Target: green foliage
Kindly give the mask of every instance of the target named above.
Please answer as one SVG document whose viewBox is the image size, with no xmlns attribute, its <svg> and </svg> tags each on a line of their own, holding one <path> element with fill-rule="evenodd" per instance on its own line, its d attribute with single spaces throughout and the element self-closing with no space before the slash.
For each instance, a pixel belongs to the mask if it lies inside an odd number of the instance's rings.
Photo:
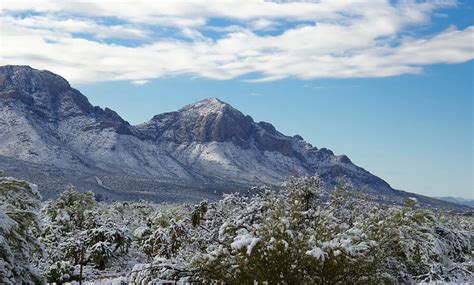
<svg viewBox="0 0 474 285">
<path fill-rule="evenodd" d="M 77 190 L 71 185 L 67 190 L 60 194 L 58 198 L 47 205 L 46 211 L 53 221 L 60 223 L 66 228 L 75 228 L 82 229 L 86 226 L 90 226 L 91 222 L 89 219 L 89 225 L 87 225 L 86 220 L 88 216 L 88 211 L 92 209 L 96 203 L 93 192 L 88 192 L 84 193 L 76 191 Z"/>
<path fill-rule="evenodd" d="M 100 241 L 91 246 L 90 253 L 90 258 L 94 264 L 96 264 L 97 268 L 100 270 L 104 270 L 106 267 L 108 261 L 112 255 L 111 244 L 107 242 Z"/>
<path fill-rule="evenodd" d="M 77 265 L 83 253 L 83 265 L 99 272 L 127 260 L 127 264 L 133 264 L 132 257 L 137 262 L 145 262 L 144 254 L 150 264 L 139 266 L 130 276 L 130 282 L 139 284 L 157 279 L 204 283 L 249 284 L 259 283 L 280 284 L 409 284 L 434 281 L 453 282 L 469 280 L 472 276 L 469 260 L 472 248 L 473 226 L 472 218 L 446 213 L 436 212 L 417 206 L 415 199 L 410 199 L 402 206 L 380 204 L 372 200 L 370 196 L 355 191 L 352 186 L 342 182 L 331 192 L 326 191 L 317 177 L 299 177 L 290 179 L 282 191 L 273 191 L 263 188 L 252 193 L 225 195 L 222 200 L 201 203 L 192 208 L 184 205 L 181 211 L 175 211 L 176 205 L 156 205 L 141 201 L 137 202 L 95 203 L 92 196 L 69 189 L 55 201 L 49 202 L 42 214 L 45 225 L 41 234 L 49 254 L 48 267 L 61 259 Z M 82 200 L 80 210 L 76 213 L 74 199 Z M 48 273 L 51 280 L 59 276 L 57 271 Z"/>
<path fill-rule="evenodd" d="M 404 201 L 404 206 L 408 208 L 413 208 L 417 203 L 417 202 L 416 198 L 406 198 Z"/>
<path fill-rule="evenodd" d="M 69 262 L 59 261 L 50 266 L 44 273 L 44 275 L 46 278 L 48 283 L 57 283 L 55 284 L 60 285 L 66 282 L 71 281 L 74 271 L 74 267 L 69 264 Z"/>
<path fill-rule="evenodd" d="M 111 246 L 113 246 L 113 250 L 114 252 L 120 249 L 122 252 L 126 253 L 131 243 L 132 238 L 125 229 L 121 228 L 111 227 L 102 226 L 102 227 L 91 229 L 86 232 L 86 237 L 85 244 L 88 246 L 92 246 L 100 242 L 107 242 Z"/>
<path fill-rule="evenodd" d="M 187 232 L 182 222 L 178 221 L 171 220 L 170 225 L 164 228 L 159 228 L 150 235 L 142 242 L 141 246 L 144 252 L 150 259 L 155 256 L 160 256 L 168 258 L 174 257 L 181 248 L 182 244 L 186 242 L 186 236 Z"/>
<path fill-rule="evenodd" d="M 292 207 L 296 207 L 295 210 L 308 210 L 310 206 L 314 199 L 319 198 L 317 193 L 321 186 L 321 180 L 317 177 L 310 177 L 307 179 L 302 180 L 301 178 L 295 177 L 291 177 L 287 183 L 288 198 L 290 199 L 290 204 Z"/>
<path fill-rule="evenodd" d="M 41 284 L 45 282 L 33 265 L 33 261 L 42 255 L 42 248 L 36 237 L 40 230 L 38 215 L 41 195 L 35 190 L 35 186 L 23 181 L 6 178 L 0 178 L 0 284 Z"/>
<path fill-rule="evenodd" d="M 408 284 L 438 280 L 445 282 L 469 279 L 471 274 L 467 262 L 472 246 L 472 223 L 465 225 L 454 217 L 417 207 L 412 198 L 405 206 L 390 206 L 371 201 L 369 196 L 354 191 L 353 187 L 343 183 L 330 193 L 323 189 L 317 178 L 300 177 L 290 179 L 286 184 L 286 189 L 279 192 L 261 191 L 252 196 L 244 195 L 227 195 L 220 201 L 198 205 L 182 223 L 183 232 L 179 236 L 184 237 L 172 251 L 168 250 L 174 241 L 166 227 L 148 236 L 149 256 L 156 255 L 147 274 L 141 277 L 133 276 L 134 281 L 159 279 L 184 280 L 205 283 L 250 284 L 254 282 L 274 284 Z"/>
<path fill-rule="evenodd" d="M 204 255 L 195 261 L 195 266 L 201 270 L 200 278 L 208 282 L 215 280 L 229 284 L 250 284 L 254 282 L 274 284 L 379 284 L 387 279 L 379 275 L 375 263 L 375 259 L 365 257 L 376 250 L 375 243 L 369 241 L 367 237 L 357 235 L 356 229 L 345 226 L 334 226 L 331 221 L 331 211 L 318 207 L 314 208 L 318 200 L 321 185 L 318 179 L 312 178 L 304 181 L 300 179 L 290 180 L 285 195 L 268 197 L 263 199 L 258 210 L 247 213 L 249 219 L 257 222 L 258 228 L 252 228 L 250 223 L 244 223 L 240 226 L 232 227 L 228 226 L 226 230 L 229 239 L 220 239 L 221 243 L 230 245 L 227 250 L 218 251 L 218 255 Z M 356 243 L 350 249 L 344 247 L 340 241 L 344 239 L 351 240 Z M 333 198 L 337 200 L 343 193 L 337 192 Z M 253 247 L 248 247 L 253 243 Z"/>
<path fill-rule="evenodd" d="M 116 204 L 111 209 L 111 213 L 100 204 L 97 204 L 92 193 L 81 193 L 70 187 L 55 200 L 48 202 L 42 212 L 43 220 L 47 222 L 41 233 L 41 239 L 44 243 L 48 252 L 48 256 L 47 263 L 54 264 L 59 261 L 67 261 L 74 265 L 94 265 L 98 270 L 105 270 L 110 259 L 119 256 L 126 255 L 132 243 L 132 237 L 127 228 L 123 225 L 118 225 L 113 219 L 121 219 L 116 214 L 121 212 L 124 218 L 128 209 L 122 205 Z"/>
<path fill-rule="evenodd" d="M 84 252 L 84 242 L 76 238 L 72 237 L 61 243 L 58 247 L 64 255 L 59 258 L 64 258 L 67 260 L 72 262 L 72 264 L 76 265 L 80 264 L 82 256 L 83 256 Z"/>
<path fill-rule="evenodd" d="M 38 192 L 33 189 L 30 184 L 25 181 L 17 180 L 11 180 L 3 178 L 0 178 L 0 204 L 2 208 L 6 211 L 17 211 L 15 212 L 37 210 L 40 208 L 40 203 L 41 197 Z"/>
<path fill-rule="evenodd" d="M 201 221 L 204 217 L 207 212 L 208 208 L 208 203 L 206 202 L 201 202 L 198 206 L 197 205 L 191 215 L 191 221 L 193 226 L 195 227 L 199 225 Z"/>
</svg>

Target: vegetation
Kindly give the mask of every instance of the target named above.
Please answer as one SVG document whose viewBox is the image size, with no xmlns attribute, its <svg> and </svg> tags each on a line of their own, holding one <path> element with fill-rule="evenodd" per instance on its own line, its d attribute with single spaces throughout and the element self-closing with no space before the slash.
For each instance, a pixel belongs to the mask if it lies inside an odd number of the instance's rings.
<svg viewBox="0 0 474 285">
<path fill-rule="evenodd" d="M 40 201 L 41 197 L 37 191 L 35 186 L 25 182 L 9 178 L 0 178 L 0 284 L 27 284 L 31 283 L 40 284 L 44 282 L 44 278 L 38 270 L 30 265 L 34 260 L 38 260 L 42 251 L 41 245 L 35 237 L 40 233 L 40 223 L 38 217 L 38 211 L 40 207 Z"/>
<path fill-rule="evenodd" d="M 250 284 L 267 282 L 271 284 L 408 284 L 420 282 L 470 282 L 473 278 L 472 265 L 473 217 L 441 212 L 418 207 L 416 199 L 407 199 L 404 206 L 382 205 L 355 191 L 348 185 L 341 185 L 331 192 L 325 191 L 317 177 L 290 178 L 284 190 L 277 192 L 264 188 L 256 188 L 244 195 L 237 194 L 227 195 L 215 202 L 203 202 L 193 207 L 186 205 L 156 205 L 146 202 L 117 202 L 109 204 L 96 202 L 92 193 L 81 193 L 70 187 L 55 200 L 45 203 L 40 211 L 39 196 L 28 183 L 14 180 L 0 180 L 2 199 L 0 215 L 0 264 L 0 282 L 6 284 L 55 282 L 59 284 L 79 279 L 82 266 L 84 279 L 93 280 L 101 276 L 122 277 L 129 282 L 140 284 L 161 280 L 170 280 L 202 283 L 221 282 L 228 284 Z"/>
</svg>

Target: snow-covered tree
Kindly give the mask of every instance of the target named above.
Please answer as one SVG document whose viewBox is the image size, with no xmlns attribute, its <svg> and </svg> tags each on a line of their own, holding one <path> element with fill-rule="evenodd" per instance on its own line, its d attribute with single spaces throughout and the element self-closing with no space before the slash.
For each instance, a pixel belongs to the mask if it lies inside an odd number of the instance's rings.
<svg viewBox="0 0 474 285">
<path fill-rule="evenodd" d="M 74 273 L 74 266 L 72 266 L 69 262 L 65 261 L 59 261 L 54 263 L 44 272 L 44 276 L 46 277 L 48 283 L 56 283 L 56 285 L 60 285 L 64 283 L 65 282 L 71 281 L 71 279 Z"/>
<path fill-rule="evenodd" d="M 44 280 L 32 263 L 42 254 L 41 246 L 36 237 L 40 230 L 39 225 L 38 212 L 40 205 L 41 196 L 34 185 L 27 182 L 10 178 L 0 178 L 0 283 L 5 284 L 43 284 Z"/>
<path fill-rule="evenodd" d="M 259 282 L 298 284 L 349 284 L 414 283 L 424 281 L 466 282 L 472 279 L 469 262 L 469 255 L 472 249 L 472 219 L 418 208 L 414 199 L 408 199 L 405 206 L 391 206 L 372 201 L 369 196 L 351 190 L 351 186 L 343 183 L 331 192 L 327 192 L 317 177 L 290 178 L 283 191 L 253 191 L 253 195 L 227 195 L 220 201 L 198 204 L 187 218 L 180 221 L 179 245 L 170 251 L 175 241 L 168 227 L 160 228 L 151 235 L 148 226 L 138 232 L 148 246 L 143 248 L 156 255 L 154 261 L 146 265 L 137 266 L 130 278 L 137 282 L 141 280 L 181 280 L 200 282 L 248 283 Z"/>
<path fill-rule="evenodd" d="M 100 270 L 104 270 L 106 267 L 108 260 L 111 258 L 112 254 L 111 244 L 105 241 L 98 241 L 97 243 L 93 244 L 90 248 L 90 258 L 96 265 Z"/>
<path fill-rule="evenodd" d="M 94 219 L 90 215 L 90 211 L 96 203 L 93 192 L 88 192 L 84 193 L 76 191 L 76 189 L 71 185 L 67 190 L 60 194 L 58 198 L 50 202 L 45 208 L 45 210 L 51 221 L 61 225 L 65 230 L 69 230 L 73 228 L 80 229 L 84 229 L 84 227 L 89 227 L 94 226 Z"/>
<path fill-rule="evenodd" d="M 65 262 L 75 267 L 77 274 L 79 264 L 84 265 L 85 277 L 92 281 L 96 275 L 129 274 L 128 282 L 144 284 L 166 280 L 205 283 L 219 282 L 244 284 L 257 282 L 300 284 L 408 284 L 433 281 L 450 282 L 468 282 L 473 279 L 471 257 L 474 219 L 469 216 L 441 212 L 419 207 L 415 199 L 407 199 L 403 206 L 380 203 L 376 198 L 362 193 L 343 181 L 332 191 L 328 191 L 317 177 L 293 177 L 288 180 L 278 192 L 264 187 L 255 188 L 246 193 L 225 195 L 222 200 L 201 202 L 193 208 L 187 205 L 157 205 L 143 201 L 133 202 L 95 203 L 92 195 L 69 190 L 55 201 L 49 201 L 42 212 L 43 228 L 40 235 L 48 256 L 39 263 L 48 276 L 60 276 L 58 262 Z M 82 200 L 80 211 L 76 211 L 74 199 Z M 63 276 L 78 280 L 78 275 Z"/>
</svg>

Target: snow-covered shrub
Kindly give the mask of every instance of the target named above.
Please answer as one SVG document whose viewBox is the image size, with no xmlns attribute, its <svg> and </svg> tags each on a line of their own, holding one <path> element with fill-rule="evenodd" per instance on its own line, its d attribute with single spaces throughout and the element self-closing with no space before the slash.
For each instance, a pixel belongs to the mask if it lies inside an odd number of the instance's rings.
<svg viewBox="0 0 474 285">
<path fill-rule="evenodd" d="M 105 241 L 99 241 L 91 246 L 90 249 L 90 256 L 91 260 L 95 263 L 98 268 L 98 269 L 103 270 L 106 268 L 106 265 L 112 254 L 111 244 Z"/>
<path fill-rule="evenodd" d="M 377 242 L 371 240 L 355 225 L 351 226 L 333 216 L 331 204 L 322 203 L 320 198 L 323 194 L 320 181 L 315 178 L 294 178 L 288 182 L 286 191 L 278 193 L 269 191 L 253 197 L 244 197 L 232 195 L 217 203 L 210 204 L 206 220 L 203 224 L 211 225 L 215 223 L 222 224 L 218 227 L 208 227 L 208 231 L 212 235 L 203 237 L 213 242 L 194 258 L 193 266 L 200 272 L 196 278 L 206 281 L 218 280 L 231 283 L 234 279 L 244 283 L 260 282 L 298 284 L 306 283 L 310 284 L 327 283 L 352 283 L 384 280 L 384 276 L 379 276 L 372 259 L 364 258 L 376 249 Z"/>
<path fill-rule="evenodd" d="M 119 250 L 123 253 L 127 253 L 132 242 L 132 236 L 126 227 L 122 226 L 121 227 L 117 226 L 113 227 L 111 227 L 111 229 L 107 234 L 107 241 L 109 241 L 113 246 L 113 252 L 115 252 Z"/>
<path fill-rule="evenodd" d="M 80 239 L 73 235 L 69 235 L 69 237 L 65 239 L 55 247 L 55 249 L 63 255 L 55 256 L 49 256 L 48 259 L 52 261 L 57 260 L 66 260 L 70 262 L 74 265 L 78 265 L 84 259 L 85 249 L 85 244 L 84 239 L 81 234 Z M 54 252 L 54 248 L 52 249 Z"/>
<path fill-rule="evenodd" d="M 62 226 L 65 230 L 78 229 L 82 229 L 85 227 L 90 227 L 94 226 L 94 220 L 90 213 L 90 211 L 96 203 L 93 192 L 88 192 L 84 193 L 76 191 L 74 187 L 70 186 L 67 190 L 60 194 L 58 198 L 47 204 L 44 210 L 52 221 Z"/>
<path fill-rule="evenodd" d="M 84 244 L 87 246 L 87 251 L 90 258 L 96 265 L 99 269 L 104 270 L 108 261 L 119 248 L 122 253 L 127 253 L 129 247 L 131 243 L 131 237 L 127 230 L 122 227 L 118 227 L 115 225 L 104 225 L 100 227 L 91 229 L 84 232 L 85 238 Z"/>
<path fill-rule="evenodd" d="M 349 186 L 343 184 L 331 193 L 324 191 L 318 178 L 313 177 L 290 178 L 283 191 L 255 191 L 253 195 L 227 195 L 220 201 L 199 204 L 180 224 L 180 243 L 173 251 L 149 251 L 157 256 L 152 263 L 141 267 L 140 273 L 134 273 L 133 280 L 183 280 L 201 282 L 247 283 L 260 282 L 298 284 L 358 284 L 411 283 L 431 281 L 458 282 L 472 281 L 472 273 L 469 268 L 469 257 L 472 249 L 473 229 L 472 218 L 437 212 L 416 207 L 416 201 L 410 200 L 403 206 L 383 205 L 371 200 L 369 196 L 351 190 Z M 165 227 L 148 236 L 147 243 L 162 248 L 171 248 L 173 240 Z M 148 230 L 142 229 L 141 234 Z"/>
<path fill-rule="evenodd" d="M 394 277 L 400 272 L 404 272 L 398 277 L 398 282 L 408 283 L 417 282 L 431 282 L 435 281 L 448 282 L 462 282 L 473 279 L 473 274 L 468 268 L 474 239 L 472 218 L 464 217 L 461 221 L 460 216 L 447 213 L 438 213 L 425 209 L 418 209 L 414 210 L 409 207 L 414 203 L 410 203 L 403 207 L 391 207 L 379 213 L 379 223 L 369 229 L 369 235 L 378 240 L 380 247 L 378 253 L 381 257 L 381 266 Z M 462 220 L 469 221 L 469 224 L 464 224 Z"/>
<path fill-rule="evenodd" d="M 188 233 L 183 222 L 179 221 L 171 220 L 169 226 L 165 227 L 161 227 L 157 229 L 145 239 L 142 241 L 141 246 L 142 249 L 145 254 L 150 257 L 158 256 L 162 257 L 171 258 L 175 256 L 181 248 L 182 245 L 186 243 L 188 239 L 187 234 Z"/>
<path fill-rule="evenodd" d="M 70 265 L 70 263 L 65 261 L 57 261 L 59 262 L 54 263 L 44 272 L 44 276 L 46 277 L 48 283 L 56 283 L 56 285 L 60 285 L 71 280 L 74 273 L 74 266 Z"/>
<path fill-rule="evenodd" d="M 40 239 L 45 246 L 47 254 L 40 264 L 44 271 L 50 266 L 54 266 L 58 262 L 66 261 L 75 266 L 94 267 L 100 270 L 106 270 L 110 260 L 127 254 L 132 242 L 132 236 L 125 225 L 116 223 L 114 219 L 115 213 L 108 213 L 110 205 L 97 204 L 92 193 L 80 193 L 73 188 L 69 188 L 55 200 L 47 202 L 42 211 L 44 226 L 42 230 Z"/>
<path fill-rule="evenodd" d="M 187 205 L 157 205 L 142 201 L 135 202 L 95 203 L 92 194 L 85 194 L 69 189 L 56 200 L 47 202 L 41 212 L 43 227 L 39 229 L 35 211 L 40 205 L 33 188 L 27 189 L 27 182 L 4 187 L 0 212 L 0 283 L 15 284 L 23 282 L 40 283 L 45 281 L 36 275 L 32 263 L 42 270 L 47 278 L 59 282 L 76 279 L 81 264 L 85 279 L 91 281 L 106 276 L 111 278 L 127 276 L 131 284 L 146 284 L 150 282 L 179 281 L 183 282 L 244 284 L 256 282 L 274 284 L 411 284 L 419 282 L 472 282 L 473 217 L 421 208 L 414 199 L 407 199 L 404 206 L 381 204 L 343 183 L 331 192 L 327 192 L 317 177 L 290 178 L 281 191 L 273 191 L 264 187 L 252 189 L 249 193 L 225 195 L 222 200 L 201 202 L 193 208 Z M 37 235 L 45 247 L 46 256 L 34 255 L 40 248 Z"/>
<path fill-rule="evenodd" d="M 43 284 L 44 280 L 32 263 L 42 254 L 42 248 L 36 237 L 39 232 L 39 224 L 38 213 L 41 196 L 36 190 L 36 186 L 27 182 L 10 178 L 0 178 L 0 284 Z"/>
</svg>

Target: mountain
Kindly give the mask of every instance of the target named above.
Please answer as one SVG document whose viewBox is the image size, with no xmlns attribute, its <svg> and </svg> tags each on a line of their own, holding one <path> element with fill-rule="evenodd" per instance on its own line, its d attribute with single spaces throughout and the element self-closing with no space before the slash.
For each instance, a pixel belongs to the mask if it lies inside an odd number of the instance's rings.
<svg viewBox="0 0 474 285">
<path fill-rule="evenodd" d="M 458 204 L 468 206 L 472 208 L 474 208 L 474 199 L 465 199 L 465 198 L 446 196 L 448 197 L 436 197 L 436 199 Z"/>
<path fill-rule="evenodd" d="M 48 71 L 37 70 L 27 66 L 2 66 L 0 71 L 0 171 L 4 174 L 29 180 L 40 185 L 41 193 L 47 198 L 57 195 L 70 183 L 83 190 L 91 190 L 108 199 L 151 199 L 155 201 L 175 201 L 209 199 L 218 198 L 223 192 L 240 191 L 252 186 L 265 184 L 275 186 L 293 174 L 319 174 L 327 187 L 334 187 L 343 179 L 355 187 L 387 200 L 399 202 L 409 196 L 417 196 L 422 203 L 445 206 L 450 204 L 433 199 L 392 189 L 389 184 L 355 164 L 345 155 L 338 156 L 326 148 L 317 148 L 308 143 L 300 136 L 287 136 L 277 131 L 270 123 L 258 122 L 218 99 L 212 98 L 188 105 L 177 111 L 156 115 L 149 121 L 136 126 L 131 125 L 112 110 L 91 105 L 85 96 L 75 89 L 63 78 Z"/>
</svg>

